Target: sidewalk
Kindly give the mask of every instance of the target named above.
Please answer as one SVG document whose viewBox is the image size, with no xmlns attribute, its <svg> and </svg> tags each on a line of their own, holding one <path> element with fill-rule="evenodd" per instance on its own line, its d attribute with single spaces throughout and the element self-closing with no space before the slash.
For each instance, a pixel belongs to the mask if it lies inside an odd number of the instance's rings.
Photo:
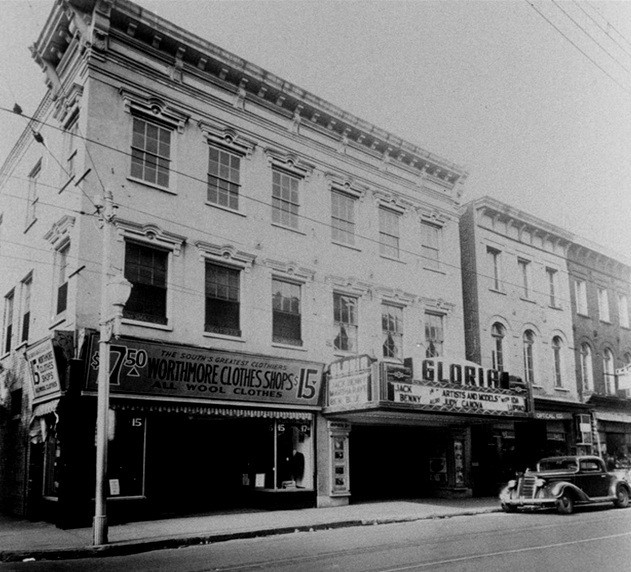
<svg viewBox="0 0 631 572">
<path fill-rule="evenodd" d="M 102 546 L 92 546 L 92 528 L 62 530 L 49 523 L 19 520 L 0 515 L 0 562 L 21 561 L 25 559 L 53 560 L 121 555 L 243 538 L 342 527 L 392 523 L 495 512 L 500 510 L 497 498 L 452 499 L 437 499 L 364 503 L 341 507 L 199 515 L 182 518 L 136 522 L 110 526 L 109 531 L 109 544 Z"/>
</svg>

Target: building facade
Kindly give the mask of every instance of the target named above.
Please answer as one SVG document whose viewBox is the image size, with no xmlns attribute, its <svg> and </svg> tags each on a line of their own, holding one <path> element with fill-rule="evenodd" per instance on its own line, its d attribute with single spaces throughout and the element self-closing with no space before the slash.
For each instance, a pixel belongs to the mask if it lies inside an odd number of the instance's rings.
<svg viewBox="0 0 631 572">
<path fill-rule="evenodd" d="M 578 430 L 581 421 L 586 421 L 589 429 L 589 410 L 581 401 L 575 376 L 573 319 L 567 258 L 573 235 L 488 196 L 465 205 L 461 222 L 461 237 L 465 326 L 468 360 L 507 372 L 528 386 L 532 391 L 534 418 L 513 424 L 507 424 L 481 440 L 480 457 L 497 458 L 499 464 L 506 463 L 512 468 L 524 469 L 545 454 L 563 454 L 591 449 L 591 433 L 585 437 Z M 484 481 L 493 480 L 488 474 Z"/>
<path fill-rule="evenodd" d="M 605 248 L 577 239 L 570 246 L 568 254 L 568 264 L 575 344 L 575 361 L 576 375 L 583 401 L 592 408 L 597 431 L 595 444 L 599 452 L 609 463 L 610 467 L 628 468 L 631 449 L 631 388 L 625 368 L 631 364 L 631 336 L 629 312 L 629 301 L 631 278 L 631 264 L 619 255 L 608 252 Z"/>
<path fill-rule="evenodd" d="M 3 510 L 72 525 L 91 515 L 93 499 L 98 351 L 102 275 L 124 275 L 134 288 L 123 312 L 121 335 L 111 343 L 108 467 L 108 511 L 131 518 L 245 506 L 323 506 L 347 503 L 354 498 L 434 495 L 447 488 L 470 493 L 471 423 L 526 414 L 527 402 L 500 381 L 497 372 L 466 377 L 483 397 L 468 395 L 466 405 L 403 404 L 403 393 L 417 391 L 417 381 L 443 369 L 436 357 L 465 358 L 457 210 L 466 174 L 463 169 L 354 116 L 127 1 L 71 0 L 56 4 L 31 52 L 45 74 L 48 92 L 0 171 L 3 271 L 0 281 L 3 302 L 1 384 L 3 391 L 0 489 Z M 360 414 L 357 394 L 339 374 L 367 370 L 372 372 Z M 105 221 L 101 198 L 112 193 L 116 216 Z M 461 388 L 465 364 L 456 364 L 454 378 L 442 382 Z M 499 410 L 483 404 L 489 397 L 507 402 Z M 104 245 L 105 228 L 113 231 Z"/>
</svg>

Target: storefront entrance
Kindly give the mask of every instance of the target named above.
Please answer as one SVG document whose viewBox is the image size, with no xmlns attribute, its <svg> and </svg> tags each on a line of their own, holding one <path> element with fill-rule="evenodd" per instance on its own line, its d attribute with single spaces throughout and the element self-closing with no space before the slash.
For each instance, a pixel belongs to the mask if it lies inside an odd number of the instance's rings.
<svg viewBox="0 0 631 572">
<path fill-rule="evenodd" d="M 448 431 L 422 427 L 353 425 L 350 435 L 350 467 L 352 498 L 351 502 L 359 502 L 369 500 L 402 499 L 422 498 L 435 496 L 437 487 L 447 483 L 447 459 Z"/>
</svg>

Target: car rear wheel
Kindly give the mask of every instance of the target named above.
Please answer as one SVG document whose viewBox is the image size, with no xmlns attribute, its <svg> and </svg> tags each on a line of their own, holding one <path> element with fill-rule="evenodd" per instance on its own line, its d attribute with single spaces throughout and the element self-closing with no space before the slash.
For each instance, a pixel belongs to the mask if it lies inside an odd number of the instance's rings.
<svg viewBox="0 0 631 572">
<path fill-rule="evenodd" d="M 502 510 L 507 513 L 513 513 L 517 511 L 517 507 L 513 505 L 504 503 L 502 503 L 501 506 Z"/>
<path fill-rule="evenodd" d="M 569 494 L 564 492 L 561 496 L 557 499 L 556 504 L 557 511 L 561 514 L 571 514 L 574 509 L 574 500 Z"/>
<path fill-rule="evenodd" d="M 618 508 L 625 508 L 629 506 L 630 498 L 628 490 L 623 486 L 618 486 L 616 492 L 616 499 L 614 502 L 614 506 Z"/>
</svg>

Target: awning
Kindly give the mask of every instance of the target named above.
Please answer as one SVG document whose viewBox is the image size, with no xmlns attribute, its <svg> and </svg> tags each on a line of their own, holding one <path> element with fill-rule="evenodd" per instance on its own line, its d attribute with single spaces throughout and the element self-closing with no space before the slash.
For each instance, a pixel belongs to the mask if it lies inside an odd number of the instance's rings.
<svg viewBox="0 0 631 572">
<path fill-rule="evenodd" d="M 59 403 L 59 399 L 54 399 L 45 403 L 37 404 L 33 409 L 31 420 L 29 427 L 29 438 L 31 442 L 35 444 L 45 442 L 47 438 L 49 431 L 54 428 L 58 420 L 56 414 L 56 410 Z M 56 416 L 47 418 L 46 416 L 54 412 Z"/>
<path fill-rule="evenodd" d="M 631 412 L 627 413 L 620 412 L 606 411 L 595 411 L 594 414 L 597 420 L 620 423 L 626 423 L 631 424 Z"/>
<path fill-rule="evenodd" d="M 146 413 L 182 413 L 190 415 L 214 416 L 236 418 L 287 419 L 309 421 L 313 419 L 313 414 L 310 412 L 302 411 L 228 407 L 207 406 L 196 404 L 168 403 L 137 403 L 119 402 L 115 401 L 110 404 L 110 408 L 121 411 L 128 411 Z"/>
<path fill-rule="evenodd" d="M 33 417 L 38 417 L 43 416 L 47 414 L 55 412 L 59 403 L 59 399 L 54 399 L 44 403 L 38 404 L 34 407 L 33 412 Z"/>
</svg>

